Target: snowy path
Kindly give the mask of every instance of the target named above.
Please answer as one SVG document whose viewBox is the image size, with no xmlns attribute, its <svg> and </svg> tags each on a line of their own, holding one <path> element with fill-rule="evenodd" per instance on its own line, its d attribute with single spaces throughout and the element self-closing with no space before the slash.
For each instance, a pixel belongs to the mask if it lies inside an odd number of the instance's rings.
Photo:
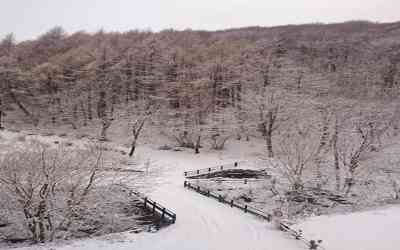
<svg viewBox="0 0 400 250">
<path fill-rule="evenodd" d="M 181 152 L 163 152 L 157 151 L 157 159 L 169 168 L 164 177 L 168 182 L 161 186 L 152 193 L 151 197 L 177 213 L 177 220 L 176 224 L 164 229 L 153 236 L 158 240 L 143 239 L 136 242 L 137 249 L 153 249 L 172 250 L 195 249 L 204 250 L 208 249 L 251 250 L 268 250 L 303 249 L 300 244 L 277 230 L 273 229 L 271 225 L 252 216 L 205 197 L 197 193 L 189 191 L 183 187 L 184 178 L 182 173 L 186 170 L 191 170 L 215 165 L 217 156 L 207 155 L 200 156 Z M 151 247 L 147 246 L 151 241 Z"/>
<path fill-rule="evenodd" d="M 137 234 L 123 233 L 91 239 L 73 241 L 67 245 L 49 245 L 21 248 L 26 250 L 41 249 L 56 249 L 60 250 L 85 249 L 95 249 L 130 250 L 134 249 L 147 250 L 220 250 L 224 249 L 235 250 L 298 250 L 305 249 L 303 245 L 277 230 L 270 224 L 257 218 L 205 197 L 197 193 L 189 191 L 183 187 L 183 171 L 211 166 L 225 162 L 232 162 L 234 157 L 224 156 L 214 153 L 207 153 L 195 155 L 191 152 L 181 152 L 161 151 L 142 147 L 137 154 L 150 156 L 155 163 L 165 168 L 162 175 L 157 178 L 158 186 L 148 196 L 177 214 L 177 223 L 154 233 L 145 233 Z"/>
</svg>

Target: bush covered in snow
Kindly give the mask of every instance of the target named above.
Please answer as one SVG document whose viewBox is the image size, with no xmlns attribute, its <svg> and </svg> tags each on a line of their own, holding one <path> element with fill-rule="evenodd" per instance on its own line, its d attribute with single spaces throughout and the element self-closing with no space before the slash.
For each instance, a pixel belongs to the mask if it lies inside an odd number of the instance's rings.
<svg viewBox="0 0 400 250">
<path fill-rule="evenodd" d="M 137 228 L 136 220 L 141 212 L 138 206 L 138 201 L 124 186 L 113 184 L 107 185 L 108 175 L 101 171 L 104 166 L 101 147 L 88 145 L 81 149 L 77 149 L 63 146 L 51 147 L 37 141 L 29 141 L 19 144 L 10 145 L 0 160 L 0 240 L 12 241 L 25 240 L 31 240 L 35 242 L 43 242 L 63 238 L 78 237 L 130 230 Z"/>
</svg>

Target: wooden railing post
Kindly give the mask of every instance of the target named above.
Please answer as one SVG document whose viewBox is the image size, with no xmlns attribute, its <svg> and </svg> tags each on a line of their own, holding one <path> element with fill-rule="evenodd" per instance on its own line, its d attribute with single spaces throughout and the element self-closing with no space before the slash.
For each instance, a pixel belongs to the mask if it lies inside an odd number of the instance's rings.
<svg viewBox="0 0 400 250">
<path fill-rule="evenodd" d="M 207 195 L 209 198 L 210 194 L 210 190 L 207 190 Z"/>
<path fill-rule="evenodd" d="M 318 249 L 318 245 L 315 240 L 310 240 L 310 244 L 309 248 L 310 250 L 314 250 Z"/>
<path fill-rule="evenodd" d="M 200 174 L 200 170 L 197 170 L 197 174 Z"/>
<path fill-rule="evenodd" d="M 238 162 L 234 162 L 234 167 L 237 167 L 238 166 Z"/>
<path fill-rule="evenodd" d="M 184 181 L 184 187 L 188 186 L 187 185 L 187 181 Z"/>
<path fill-rule="evenodd" d="M 165 206 L 162 210 L 162 214 L 161 218 L 164 219 L 165 215 L 165 210 L 166 210 Z"/>
<path fill-rule="evenodd" d="M 173 215 L 172 223 L 174 224 L 176 221 L 176 214 Z"/>
<path fill-rule="evenodd" d="M 145 197 L 144 200 L 144 207 L 146 210 L 147 204 L 147 197 Z"/>
<path fill-rule="evenodd" d="M 244 212 L 247 213 L 248 211 L 248 207 L 249 206 L 245 205 Z"/>
<path fill-rule="evenodd" d="M 187 176 L 187 172 L 184 172 L 184 176 Z"/>
<path fill-rule="evenodd" d="M 223 166 L 222 167 L 221 165 L 220 170 L 223 170 Z"/>
<path fill-rule="evenodd" d="M 231 200 L 230 204 L 231 206 L 232 208 L 234 204 L 234 200 Z"/>
<path fill-rule="evenodd" d="M 156 202 L 155 203 L 154 201 L 153 206 L 152 212 L 154 215 L 156 207 Z"/>
</svg>

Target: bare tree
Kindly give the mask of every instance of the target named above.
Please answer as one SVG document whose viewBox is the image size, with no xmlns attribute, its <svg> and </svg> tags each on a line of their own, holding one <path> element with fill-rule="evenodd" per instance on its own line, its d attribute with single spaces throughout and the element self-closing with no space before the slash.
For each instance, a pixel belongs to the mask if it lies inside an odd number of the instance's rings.
<svg viewBox="0 0 400 250">
<path fill-rule="evenodd" d="M 330 107 L 326 106 L 319 106 L 317 108 L 320 114 L 321 118 L 320 125 L 318 129 L 320 134 L 319 145 L 314 160 L 316 164 L 316 173 L 317 181 L 316 185 L 318 189 L 322 187 L 323 163 L 330 149 L 330 145 L 329 144 L 331 140 L 331 131 L 330 131 L 332 116 L 332 111 Z"/>
<path fill-rule="evenodd" d="M 137 117 L 135 121 L 133 123 L 131 127 L 132 129 L 132 135 L 133 137 L 131 145 L 131 149 L 129 153 L 129 156 L 132 157 L 136 149 L 138 140 L 141 133 L 144 127 L 146 122 L 151 119 L 151 117 L 154 113 L 156 111 L 152 110 L 154 111 L 147 110 L 147 111 L 142 112 L 142 114 L 137 115 Z"/>
<path fill-rule="evenodd" d="M 334 130 L 332 138 L 332 149 L 334 161 L 335 181 L 336 182 L 335 185 L 336 191 L 339 192 L 341 187 L 340 168 L 340 164 L 338 144 L 339 130 L 339 124 L 337 115 L 335 115 L 335 119 Z"/>
<path fill-rule="evenodd" d="M 243 97 L 245 109 L 251 116 L 249 123 L 256 121 L 259 129 L 266 143 L 267 151 L 269 157 L 274 157 L 274 153 L 273 138 L 279 127 L 290 118 L 289 110 L 291 106 L 287 96 L 284 95 L 280 89 L 270 86 L 264 86 L 261 90 L 257 91 L 248 92 L 244 98 Z"/>
<path fill-rule="evenodd" d="M 0 162 L 0 194 L 3 199 L 9 199 L 8 212 L 16 218 L 24 218 L 22 222 L 26 227 L 32 238 L 35 242 L 42 242 L 54 239 L 58 233 L 68 231 L 80 210 L 84 208 L 83 204 L 94 187 L 95 183 L 99 179 L 102 159 L 102 152 L 93 147 L 84 149 L 74 150 L 63 148 L 53 149 L 36 141 L 27 143 L 23 148 L 17 146 L 6 153 Z"/>
<path fill-rule="evenodd" d="M 303 189 L 305 183 L 304 176 L 306 170 L 312 170 L 313 161 L 318 153 L 319 143 L 317 129 L 311 123 L 296 121 L 291 127 L 281 138 L 279 145 L 279 153 L 277 156 L 280 162 L 277 166 L 282 174 L 291 184 L 291 190 L 298 191 Z"/>
<path fill-rule="evenodd" d="M 345 194 L 349 194 L 352 188 L 354 187 L 356 179 L 356 174 L 359 169 L 361 165 L 361 161 L 366 153 L 370 152 L 374 141 L 374 133 L 376 128 L 373 122 L 369 121 L 365 123 L 356 123 L 352 129 L 348 133 L 344 134 L 343 133 L 339 134 L 339 139 L 340 143 L 339 150 L 339 157 L 343 165 L 347 169 L 349 176 L 345 179 L 344 190 Z"/>
</svg>

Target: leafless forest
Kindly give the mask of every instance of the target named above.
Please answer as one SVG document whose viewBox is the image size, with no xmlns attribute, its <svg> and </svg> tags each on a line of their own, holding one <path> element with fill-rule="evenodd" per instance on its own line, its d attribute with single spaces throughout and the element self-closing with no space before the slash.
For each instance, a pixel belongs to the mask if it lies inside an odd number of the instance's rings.
<svg viewBox="0 0 400 250">
<path fill-rule="evenodd" d="M 352 21 L 347 23 L 295 25 L 268 28 L 254 27 L 219 31 L 165 30 L 160 32 L 138 31 L 116 33 L 100 31 L 94 34 L 82 32 L 67 35 L 61 27 L 54 28 L 35 40 L 16 42 L 11 34 L 0 43 L 0 128 L 10 129 L 67 127 L 77 131 L 86 128 L 95 128 L 100 141 L 111 140 L 109 134 L 114 123 L 129 123 L 130 156 L 134 156 L 142 131 L 149 130 L 168 138 L 170 144 L 192 149 L 194 154 L 201 154 L 203 149 L 224 150 L 227 142 L 235 140 L 241 142 L 261 140 L 265 147 L 263 159 L 279 159 L 279 163 L 270 160 L 276 175 L 287 182 L 281 194 L 289 191 L 298 196 L 308 188 L 322 189 L 346 197 L 359 194 L 359 201 L 382 202 L 382 197 L 373 197 L 367 186 L 381 185 L 386 188 L 381 194 L 394 200 L 400 199 L 400 177 L 396 169 L 400 159 L 397 154 L 387 155 L 386 149 L 394 145 L 400 129 L 400 23 L 381 24 L 362 21 Z M 13 186 L 11 170 L 3 168 L 8 177 L 0 177 L 0 185 Z M 91 184 L 79 182 L 82 189 L 71 202 L 79 202 Z M 36 155 L 20 152 L 26 162 L 41 161 Z M 44 241 L 54 236 L 45 236 L 32 229 L 36 241 Z M 371 169 L 379 170 L 385 181 L 373 183 L 377 174 L 372 174 Z M 66 215 L 60 223 L 69 223 L 70 215 Z M 95 162 L 97 154 L 92 153 L 90 159 Z M 92 167 L 81 171 L 94 172 Z M 68 192 L 64 188 L 62 194 L 66 196 Z M 96 170 L 98 163 L 91 165 Z M 15 159 L 9 156 L 8 161 Z"/>
</svg>

